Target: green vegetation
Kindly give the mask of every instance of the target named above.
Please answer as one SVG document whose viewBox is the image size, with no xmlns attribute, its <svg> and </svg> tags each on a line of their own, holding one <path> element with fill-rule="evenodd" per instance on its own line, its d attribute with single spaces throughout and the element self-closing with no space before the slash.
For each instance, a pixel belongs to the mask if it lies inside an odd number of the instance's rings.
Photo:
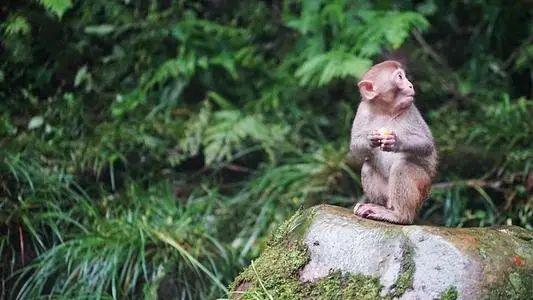
<svg viewBox="0 0 533 300">
<path fill-rule="evenodd" d="M 531 290 L 533 287 L 533 272 L 524 270 L 520 270 L 515 272 L 510 273 L 507 280 L 499 286 L 494 287 L 490 287 L 490 298 L 495 299 L 513 299 L 511 300 L 527 299 L 531 294 Z"/>
<path fill-rule="evenodd" d="M 299 270 L 309 261 L 309 254 L 305 245 L 301 242 L 290 244 L 285 241 L 271 245 L 266 249 L 263 254 L 239 275 L 231 287 L 233 292 L 231 298 L 240 299 L 391 299 L 380 297 L 379 293 L 382 288 L 378 278 L 361 275 L 343 275 L 339 272 L 335 272 L 313 283 L 300 283 L 299 278 Z"/>
<path fill-rule="evenodd" d="M 321 203 L 349 206 L 362 195 L 358 172 L 346 157 L 350 126 L 359 98 L 354 82 L 372 63 L 388 58 L 404 60 L 418 92 L 417 103 L 432 129 L 441 155 L 438 182 L 421 213 L 422 221 L 447 226 L 484 226 L 507 223 L 533 229 L 532 169 L 533 155 L 532 83 L 533 31 L 531 11 L 525 1 L 374 1 L 323 0 L 251 1 L 19 0 L 0 3 L 0 299 L 23 299 L 44 297 L 137 299 L 152 298 L 212 299 L 226 296 L 226 285 L 266 247 L 271 231 L 299 208 Z M 352 279 L 338 279 L 337 283 L 350 286 Z"/>
<path fill-rule="evenodd" d="M 408 289 L 412 288 L 413 284 L 415 269 L 416 268 L 413 256 L 414 249 L 409 244 L 404 244 L 402 252 L 402 260 L 400 266 L 400 272 L 396 281 L 394 285 L 394 289 L 391 293 L 390 298 L 399 297 L 405 293 Z"/>
<path fill-rule="evenodd" d="M 285 243 L 271 245 L 265 250 L 264 254 L 255 261 L 241 274 L 235 279 L 235 291 L 236 297 L 241 291 L 243 299 L 252 299 L 256 297 L 262 298 L 285 299 L 293 299 L 302 293 L 302 287 L 299 282 L 298 271 L 309 261 L 309 256 L 306 245 L 301 241 L 293 244 Z"/>
<path fill-rule="evenodd" d="M 447 289 L 440 295 L 440 299 L 443 300 L 456 300 L 458 297 L 458 292 L 456 288 L 452 286 Z"/>
</svg>

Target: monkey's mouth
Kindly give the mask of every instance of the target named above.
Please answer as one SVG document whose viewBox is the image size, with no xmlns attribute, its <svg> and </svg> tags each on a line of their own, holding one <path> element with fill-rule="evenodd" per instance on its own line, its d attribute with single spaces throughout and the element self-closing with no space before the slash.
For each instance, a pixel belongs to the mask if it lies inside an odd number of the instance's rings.
<svg viewBox="0 0 533 300">
<path fill-rule="evenodd" d="M 401 99 L 398 103 L 396 107 L 398 110 L 402 111 L 410 107 L 411 105 L 414 101 L 414 94 L 412 95 L 403 94 Z"/>
<path fill-rule="evenodd" d="M 414 92 L 403 94 L 406 96 L 404 96 L 407 101 L 412 102 L 414 101 L 415 93 Z"/>
<path fill-rule="evenodd" d="M 415 93 L 414 95 L 414 93 L 410 93 L 408 94 L 402 94 L 403 101 L 408 102 L 413 102 L 414 100 Z"/>
<path fill-rule="evenodd" d="M 406 90 L 408 91 L 403 90 L 399 90 L 397 96 L 398 96 L 404 99 L 408 100 L 413 101 L 415 96 L 415 92 L 412 90 Z"/>
</svg>

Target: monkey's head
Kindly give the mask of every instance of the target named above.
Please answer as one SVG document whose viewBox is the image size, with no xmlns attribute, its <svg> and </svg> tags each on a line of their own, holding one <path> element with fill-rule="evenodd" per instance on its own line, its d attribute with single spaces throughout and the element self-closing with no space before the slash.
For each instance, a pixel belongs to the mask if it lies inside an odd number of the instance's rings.
<svg viewBox="0 0 533 300">
<path fill-rule="evenodd" d="M 407 78 L 404 70 L 399 62 L 390 60 L 375 65 L 363 75 L 362 79 L 358 84 L 359 90 L 363 100 L 384 107 L 388 108 L 395 112 L 399 112 L 409 108 L 414 100 L 415 91 L 412 84 Z"/>
</svg>

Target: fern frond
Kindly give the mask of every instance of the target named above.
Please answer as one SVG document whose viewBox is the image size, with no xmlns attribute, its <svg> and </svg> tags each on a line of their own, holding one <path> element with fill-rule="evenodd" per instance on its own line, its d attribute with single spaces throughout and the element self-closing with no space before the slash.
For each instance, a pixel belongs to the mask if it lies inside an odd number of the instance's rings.
<svg viewBox="0 0 533 300">
<path fill-rule="evenodd" d="M 18 15 L 10 15 L 2 26 L 1 26 L 6 36 L 25 35 L 29 33 L 31 29 L 30 25 L 26 18 L 22 16 Z"/>
<path fill-rule="evenodd" d="M 207 165 L 233 160 L 237 152 L 246 152 L 247 150 L 257 146 L 267 152 L 272 157 L 273 150 L 278 142 L 282 140 L 288 131 L 283 125 L 271 124 L 265 123 L 263 116 L 258 114 L 247 115 L 238 110 L 232 109 L 226 109 L 213 112 L 210 104 L 207 102 L 198 114 L 196 118 L 192 119 L 187 123 L 184 136 L 180 143 L 180 154 L 170 158 L 172 163 L 178 163 L 188 157 L 196 155 L 202 150 L 205 157 L 205 161 Z"/>
<path fill-rule="evenodd" d="M 38 2 L 47 10 L 58 17 L 58 18 L 62 18 L 62 17 L 67 10 L 72 7 L 72 1 L 70 0 L 35 0 Z"/>
<path fill-rule="evenodd" d="M 300 85 L 310 85 L 323 86 L 335 79 L 343 79 L 349 77 L 359 78 L 372 64 L 371 60 L 355 56 L 353 54 L 341 51 L 332 51 L 314 57 L 303 63 L 301 67 L 297 69 L 295 76 L 300 79 Z"/>
<path fill-rule="evenodd" d="M 373 11 L 363 11 L 358 12 L 359 17 L 364 21 L 365 25 L 359 29 L 355 28 L 352 34 L 357 35 L 355 48 L 359 54 L 365 57 L 374 55 L 381 47 L 385 47 L 395 49 L 402 45 L 409 35 L 411 29 L 416 28 L 422 30 L 426 29 L 429 25 L 428 21 L 420 14 L 412 12 L 399 12 L 395 11 L 391 12 Z"/>
</svg>

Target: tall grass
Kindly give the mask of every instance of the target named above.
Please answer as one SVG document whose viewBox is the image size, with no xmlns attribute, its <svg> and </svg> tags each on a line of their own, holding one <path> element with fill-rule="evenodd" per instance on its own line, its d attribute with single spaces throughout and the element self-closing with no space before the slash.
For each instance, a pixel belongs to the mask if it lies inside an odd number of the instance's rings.
<svg viewBox="0 0 533 300">
<path fill-rule="evenodd" d="M 17 157 L 6 157 L 2 163 L 2 171 L 9 171 L 8 188 L 4 191 L 9 197 L 2 200 L 3 209 L 11 205 L 10 214 L 0 224 L 8 233 L 1 241 L 3 283 L 9 292 L 4 292 L 4 296 L 17 299 L 38 298 L 43 295 L 82 298 L 86 296 L 121 298 L 138 295 L 153 296 L 174 289 L 189 299 L 226 292 L 228 266 L 233 264 L 231 250 L 221 244 L 212 235 L 213 231 L 208 220 L 213 218 L 216 202 L 216 194 L 196 193 L 185 199 L 176 199 L 169 183 L 161 183 L 144 191 L 131 184 L 124 196 L 116 197 L 109 195 L 103 199 L 89 199 L 73 181 L 71 177 Z M 165 282 L 163 289 L 158 288 Z"/>
</svg>

